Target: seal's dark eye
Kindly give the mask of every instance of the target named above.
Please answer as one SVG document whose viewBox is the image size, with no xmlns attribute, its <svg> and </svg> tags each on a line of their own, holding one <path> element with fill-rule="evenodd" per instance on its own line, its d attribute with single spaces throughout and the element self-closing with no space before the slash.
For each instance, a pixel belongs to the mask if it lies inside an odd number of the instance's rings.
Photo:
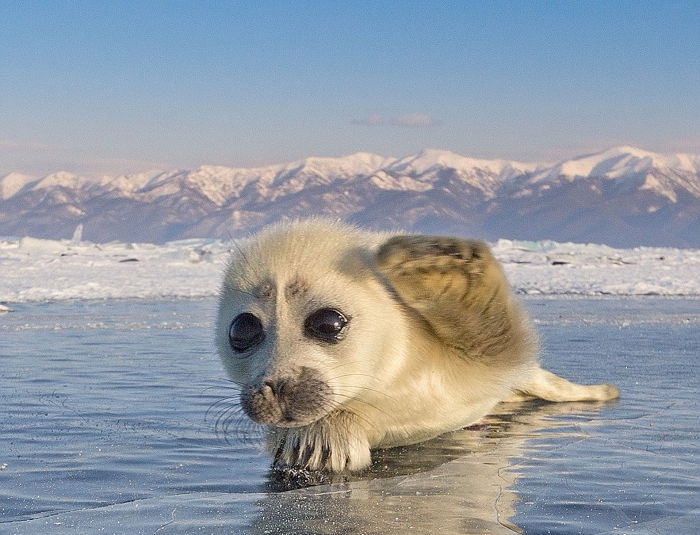
<svg viewBox="0 0 700 535">
<path fill-rule="evenodd" d="M 242 352 L 247 350 L 258 344 L 263 340 L 265 335 L 262 324 L 259 318 L 250 313 L 243 313 L 234 318 L 229 329 L 229 343 L 233 350 L 237 352 Z"/>
<path fill-rule="evenodd" d="M 324 308 L 316 311 L 309 315 L 305 321 L 304 327 L 306 335 L 330 342 L 337 342 L 343 339 L 344 329 L 349 320 L 339 311 L 334 309 Z"/>
</svg>

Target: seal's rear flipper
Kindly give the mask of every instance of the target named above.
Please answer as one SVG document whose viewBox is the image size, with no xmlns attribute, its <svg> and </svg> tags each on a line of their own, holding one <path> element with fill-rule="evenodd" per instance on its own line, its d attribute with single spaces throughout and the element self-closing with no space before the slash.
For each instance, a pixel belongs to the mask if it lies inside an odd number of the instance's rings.
<svg viewBox="0 0 700 535">
<path fill-rule="evenodd" d="M 585 401 L 606 401 L 619 397 L 619 390 L 611 384 L 587 385 L 582 385 L 571 382 L 548 371 L 538 368 L 528 383 L 518 388 L 506 402 L 514 402 L 537 398 L 554 402 Z"/>
</svg>

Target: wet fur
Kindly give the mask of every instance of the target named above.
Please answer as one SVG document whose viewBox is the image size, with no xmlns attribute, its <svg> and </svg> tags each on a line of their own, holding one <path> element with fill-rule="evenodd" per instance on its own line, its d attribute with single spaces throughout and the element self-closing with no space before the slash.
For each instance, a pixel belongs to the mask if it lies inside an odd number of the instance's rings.
<svg viewBox="0 0 700 535">
<path fill-rule="evenodd" d="M 476 423 L 502 400 L 537 397 L 553 401 L 602 400 L 618 396 L 611 385 L 579 386 L 538 368 L 536 338 L 523 311 L 517 303 L 496 260 L 483 242 L 444 237 L 382 235 L 324 219 L 273 226 L 239 247 L 226 270 L 220 296 L 216 335 L 218 350 L 230 378 L 242 386 L 242 406 L 248 415 L 269 425 L 267 444 L 277 466 L 337 472 L 362 469 L 371 462 L 370 449 L 414 443 Z M 321 308 L 337 308 L 350 319 L 343 341 L 331 344 L 308 338 L 303 331 L 304 317 Z M 267 336 L 261 344 L 243 355 L 230 349 L 227 330 L 233 318 L 245 311 L 260 317 Z M 289 385 L 272 391 L 264 384 Z"/>
</svg>

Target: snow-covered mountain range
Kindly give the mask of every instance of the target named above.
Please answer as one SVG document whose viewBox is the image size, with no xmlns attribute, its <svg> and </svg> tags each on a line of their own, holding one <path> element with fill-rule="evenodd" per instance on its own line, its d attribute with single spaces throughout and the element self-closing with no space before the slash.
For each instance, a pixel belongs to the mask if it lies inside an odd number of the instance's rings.
<svg viewBox="0 0 700 535">
<path fill-rule="evenodd" d="M 100 242 L 113 240 L 155 242 L 194 237 L 230 238 L 246 235 L 275 220 L 316 215 L 338 217 L 372 228 L 461 235 L 491 239 L 502 238 L 606 243 L 618 247 L 648 245 L 700 248 L 700 155 L 655 153 L 631 147 L 620 147 L 551 164 L 472 159 L 448 151 L 426 150 L 397 160 L 363 152 L 339 158 L 311 158 L 280 165 L 249 169 L 213 166 L 110 177 L 87 177 L 61 172 L 38 178 L 13 172 L 0 178 L 0 235 L 69 238 L 78 224 L 83 223 L 85 239 Z"/>
</svg>

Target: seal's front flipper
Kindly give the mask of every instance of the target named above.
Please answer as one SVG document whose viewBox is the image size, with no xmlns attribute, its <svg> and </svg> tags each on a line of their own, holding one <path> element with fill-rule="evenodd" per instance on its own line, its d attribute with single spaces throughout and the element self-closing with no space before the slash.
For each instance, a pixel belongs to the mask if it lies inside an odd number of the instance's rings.
<svg viewBox="0 0 700 535">
<path fill-rule="evenodd" d="M 512 298 L 509 286 L 499 265 L 484 242 L 447 237 L 409 235 L 392 237 L 379 247 L 376 258 L 377 268 L 387 277 L 403 304 L 419 314 L 442 342 L 461 351 L 466 357 L 484 357 L 508 354 L 514 356 L 510 364 L 516 364 L 520 357 L 531 357 L 535 348 L 535 338 L 526 324 L 524 316 Z"/>
<path fill-rule="evenodd" d="M 365 431 L 357 422 L 357 417 L 349 412 L 339 411 L 305 426 L 284 428 L 280 427 L 272 427 L 268 430 L 267 447 L 275 458 L 274 468 L 283 471 L 289 469 L 308 471 L 321 471 L 333 473 L 362 470 L 371 464 L 370 444 Z"/>
<path fill-rule="evenodd" d="M 548 371 L 541 369 L 536 370 L 529 381 L 518 389 L 506 402 L 516 402 L 536 398 L 554 402 L 585 401 L 606 401 L 619 397 L 619 390 L 611 384 L 583 385 L 573 383 Z"/>
</svg>

